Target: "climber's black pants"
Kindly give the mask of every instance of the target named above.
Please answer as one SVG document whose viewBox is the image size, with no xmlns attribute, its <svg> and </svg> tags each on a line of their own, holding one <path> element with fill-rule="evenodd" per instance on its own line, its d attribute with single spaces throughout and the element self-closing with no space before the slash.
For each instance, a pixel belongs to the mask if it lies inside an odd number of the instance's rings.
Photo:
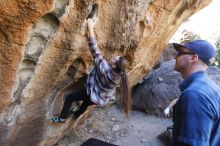
<svg viewBox="0 0 220 146">
<path fill-rule="evenodd" d="M 93 104 L 95 104 L 90 100 L 90 96 L 88 94 L 87 96 L 86 88 L 85 86 L 81 88 L 73 91 L 73 92 L 67 95 L 65 99 L 64 104 L 62 111 L 60 115 L 60 118 L 66 119 L 68 116 L 70 109 L 72 105 L 72 102 L 80 101 L 84 101 L 83 102 L 80 107 L 78 111 L 77 109 L 76 115 L 77 117 L 82 114 L 86 111 L 87 107 Z"/>
</svg>

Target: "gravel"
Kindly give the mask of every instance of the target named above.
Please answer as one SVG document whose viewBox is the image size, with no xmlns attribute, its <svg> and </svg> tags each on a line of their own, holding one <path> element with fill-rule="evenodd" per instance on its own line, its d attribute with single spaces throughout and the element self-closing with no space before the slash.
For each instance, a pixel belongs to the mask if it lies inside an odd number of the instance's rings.
<svg viewBox="0 0 220 146">
<path fill-rule="evenodd" d="M 122 111 L 118 104 L 114 104 L 103 108 L 95 108 L 90 116 L 79 126 L 75 129 L 71 131 L 61 140 L 55 146 L 80 146 L 84 142 L 90 138 L 94 138 L 102 140 L 106 142 L 114 144 L 120 146 L 163 146 L 162 142 L 156 137 L 160 134 L 165 131 L 167 127 L 172 125 L 171 119 L 157 117 L 148 115 L 144 113 L 137 111 L 131 111 L 129 118 L 126 118 L 121 111 Z"/>
</svg>

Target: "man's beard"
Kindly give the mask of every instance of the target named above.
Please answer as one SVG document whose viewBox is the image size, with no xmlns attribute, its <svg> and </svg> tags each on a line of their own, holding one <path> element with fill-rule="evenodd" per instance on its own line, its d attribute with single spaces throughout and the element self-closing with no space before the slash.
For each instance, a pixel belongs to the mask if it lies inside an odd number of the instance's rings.
<svg viewBox="0 0 220 146">
<path fill-rule="evenodd" d="M 175 63 L 174 69 L 175 71 L 180 72 L 182 72 L 180 71 L 184 68 L 180 66 L 179 66 L 176 64 Z"/>
</svg>

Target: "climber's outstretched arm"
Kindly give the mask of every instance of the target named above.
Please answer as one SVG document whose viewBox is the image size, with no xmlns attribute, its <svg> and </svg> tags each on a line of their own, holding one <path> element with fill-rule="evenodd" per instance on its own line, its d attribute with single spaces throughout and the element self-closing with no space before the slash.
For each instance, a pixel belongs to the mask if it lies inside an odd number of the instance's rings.
<svg viewBox="0 0 220 146">
<path fill-rule="evenodd" d="M 88 42 L 89 48 L 90 50 L 92 55 L 95 62 L 100 62 L 100 60 L 103 60 L 103 57 L 102 57 L 96 41 L 94 31 L 94 27 L 95 23 L 92 19 L 88 19 L 87 21 L 87 25 L 88 33 L 87 32 L 88 38 Z"/>
</svg>

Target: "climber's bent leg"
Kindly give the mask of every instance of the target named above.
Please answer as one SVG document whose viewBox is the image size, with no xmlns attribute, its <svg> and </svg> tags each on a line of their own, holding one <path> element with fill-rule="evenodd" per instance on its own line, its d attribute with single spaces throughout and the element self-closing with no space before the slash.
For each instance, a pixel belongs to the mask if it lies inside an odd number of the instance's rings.
<svg viewBox="0 0 220 146">
<path fill-rule="evenodd" d="M 83 87 L 83 88 L 76 90 L 73 92 L 67 95 L 65 101 L 64 100 L 64 105 L 62 111 L 60 115 L 60 118 L 65 119 L 68 117 L 69 112 L 72 105 L 72 102 L 79 101 L 84 101 L 87 97 L 88 96 L 86 91 L 86 87 Z"/>
</svg>

